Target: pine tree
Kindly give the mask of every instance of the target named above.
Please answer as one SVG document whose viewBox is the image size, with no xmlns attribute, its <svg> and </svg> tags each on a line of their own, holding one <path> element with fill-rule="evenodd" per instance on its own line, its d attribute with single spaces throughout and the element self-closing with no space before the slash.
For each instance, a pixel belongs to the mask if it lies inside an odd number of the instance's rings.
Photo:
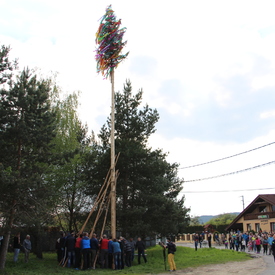
<svg viewBox="0 0 275 275">
<path fill-rule="evenodd" d="M 123 92 L 115 94 L 115 108 L 116 112 L 115 119 L 115 141 L 116 153 L 120 152 L 120 156 L 116 167 L 119 171 L 119 176 L 117 182 L 117 223 L 118 227 L 124 234 L 141 235 L 147 235 L 177 233 L 181 225 L 187 221 L 189 209 L 184 208 L 184 197 L 177 199 L 182 189 L 183 180 L 177 177 L 177 172 L 178 164 L 169 164 L 166 160 L 167 154 L 163 153 L 161 149 L 155 150 L 148 147 L 148 139 L 156 130 L 155 125 L 160 117 L 157 110 L 149 108 L 148 104 L 141 108 L 140 106 L 142 102 L 142 89 L 133 95 L 130 81 L 126 81 Z M 103 166 L 107 172 L 109 153 L 110 119 L 102 128 L 99 136 L 103 145 L 100 150 L 98 163 L 100 171 L 104 171 Z M 104 174 L 100 174 L 98 178 L 103 178 Z M 169 224 L 164 222 L 169 217 Z"/>
<path fill-rule="evenodd" d="M 1 175 L 0 182 L 1 190 L 0 209 L 4 223 L 5 233 L 4 245 L 1 253 L 0 268 L 4 270 L 8 242 L 10 237 L 11 229 L 15 222 L 25 221 L 32 216 L 32 211 L 37 213 L 39 207 L 45 198 L 49 198 L 43 177 L 50 162 L 50 154 L 51 142 L 55 134 L 55 114 L 51 111 L 51 107 L 49 97 L 53 88 L 50 80 L 40 79 L 28 69 L 24 69 L 15 82 L 10 84 L 9 90 L 5 89 L 1 89 L 0 122 L 0 145 Z"/>
<path fill-rule="evenodd" d="M 17 65 L 17 60 L 13 61 L 10 61 L 9 58 L 10 47 L 8 47 L 4 45 L 2 45 L 0 49 L 0 85 L 5 83 L 9 81 L 11 78 L 13 74 L 12 74 L 14 69 L 16 69 Z"/>
</svg>

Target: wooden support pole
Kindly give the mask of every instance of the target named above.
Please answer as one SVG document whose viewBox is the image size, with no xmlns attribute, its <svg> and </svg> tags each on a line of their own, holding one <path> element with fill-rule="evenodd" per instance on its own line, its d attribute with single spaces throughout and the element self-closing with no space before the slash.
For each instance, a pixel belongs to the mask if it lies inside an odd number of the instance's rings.
<svg viewBox="0 0 275 275">
<path fill-rule="evenodd" d="M 81 229 L 78 233 L 79 234 L 83 233 L 84 230 L 91 216 L 95 210 L 98 206 L 100 202 L 105 200 L 106 194 L 111 184 L 111 175 L 110 177 L 111 167 L 108 172 L 104 182 L 94 203 L 92 208 Z M 94 222 L 94 224 L 90 236 L 91 238 L 92 232 L 93 232 L 96 225 L 98 219 L 96 217 L 96 219 Z M 119 158 L 120 153 L 119 152 L 115 159 L 115 166 Z M 118 177 L 118 171 L 116 171 L 115 176 L 116 180 Z"/>
</svg>

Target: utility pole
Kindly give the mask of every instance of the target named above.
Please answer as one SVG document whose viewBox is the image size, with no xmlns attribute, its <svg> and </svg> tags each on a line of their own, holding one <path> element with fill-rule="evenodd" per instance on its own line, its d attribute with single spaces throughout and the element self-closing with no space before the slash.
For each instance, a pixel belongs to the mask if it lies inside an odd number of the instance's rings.
<svg viewBox="0 0 275 275">
<path fill-rule="evenodd" d="M 243 211 L 245 207 L 244 204 L 244 196 L 243 195 L 239 197 L 243 198 L 242 199 L 243 207 Z"/>
</svg>

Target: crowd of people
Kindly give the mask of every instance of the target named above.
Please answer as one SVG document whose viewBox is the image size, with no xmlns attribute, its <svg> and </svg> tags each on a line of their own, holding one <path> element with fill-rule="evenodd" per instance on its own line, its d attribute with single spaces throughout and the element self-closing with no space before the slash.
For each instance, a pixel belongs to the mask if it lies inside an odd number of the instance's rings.
<svg viewBox="0 0 275 275">
<path fill-rule="evenodd" d="M 211 243 L 212 239 L 216 244 L 224 245 L 225 249 L 228 249 L 245 252 L 254 252 L 258 254 L 262 253 L 266 255 L 273 255 L 275 260 L 275 232 L 263 232 L 261 231 L 257 233 L 249 232 L 251 233 L 238 231 L 231 232 L 227 235 L 223 234 L 222 233 L 220 238 L 218 233 L 213 234 L 211 233 L 207 233 L 206 236 L 209 248 L 211 248 Z M 202 244 L 205 239 L 205 233 L 203 232 L 200 234 L 194 234 L 193 238 L 195 245 L 195 250 L 197 250 L 198 246 L 202 247 Z"/>
<path fill-rule="evenodd" d="M 57 259 L 60 265 L 66 267 L 85 270 L 88 269 L 94 269 L 99 266 L 103 269 L 111 269 L 120 270 L 131 266 L 135 256 L 135 250 L 137 250 L 138 264 L 141 264 L 141 256 L 146 264 L 147 260 L 145 253 L 145 245 L 140 236 L 135 242 L 132 237 L 128 240 L 123 237 L 113 239 L 112 237 L 107 238 L 106 234 L 99 238 L 98 239 L 95 233 L 90 238 L 88 233 L 84 232 L 77 236 L 74 231 L 73 231 L 68 234 L 62 232 L 60 237 L 56 243 Z"/>
<path fill-rule="evenodd" d="M 238 251 L 244 251 L 253 252 L 253 251 L 258 254 L 262 252 L 266 255 L 271 255 L 273 251 L 274 253 L 275 251 L 275 233 L 273 232 L 265 232 L 251 233 L 236 231 L 238 232 L 233 232 L 229 234 L 228 241 L 228 245 L 225 247 L 231 249 Z M 227 241 L 226 238 L 225 241 Z"/>
<path fill-rule="evenodd" d="M 113 239 L 104 235 L 102 237 L 98 238 L 96 234 L 92 234 L 91 239 L 87 232 L 77 235 L 73 230 L 69 233 L 61 232 L 55 246 L 57 255 L 57 260 L 60 266 L 71 268 L 78 270 L 96 269 L 98 267 L 105 269 L 123 270 L 126 267 L 131 267 L 136 254 L 138 264 L 141 264 L 141 258 L 143 258 L 144 263 L 147 263 L 145 244 L 139 236 L 136 241 L 132 238 L 127 239 L 123 237 Z M 20 251 L 23 249 L 25 256 L 25 262 L 28 262 L 31 249 L 30 235 L 27 235 L 21 245 L 20 232 L 14 236 L 13 243 L 14 256 L 13 261 L 17 262 Z M 170 267 L 170 271 L 176 271 L 176 265 L 174 259 L 174 255 L 176 251 L 176 245 L 171 240 L 171 238 L 167 238 L 167 243 L 162 245 L 167 250 L 168 258 L 168 263 Z"/>
</svg>

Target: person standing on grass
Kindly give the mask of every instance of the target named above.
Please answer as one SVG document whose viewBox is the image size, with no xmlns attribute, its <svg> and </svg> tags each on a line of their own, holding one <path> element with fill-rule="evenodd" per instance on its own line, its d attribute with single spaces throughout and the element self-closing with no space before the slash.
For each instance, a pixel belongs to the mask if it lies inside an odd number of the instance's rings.
<svg viewBox="0 0 275 275">
<path fill-rule="evenodd" d="M 124 248 L 125 254 L 125 264 L 127 267 L 131 267 L 132 263 L 131 259 L 132 253 L 132 248 L 130 242 L 128 242 L 125 238 L 124 241 L 124 246 L 125 250 Z"/>
<path fill-rule="evenodd" d="M 115 270 L 119 270 L 123 269 L 121 267 L 121 250 L 120 245 L 117 240 L 118 239 L 114 239 L 112 244 L 113 250 L 113 259 L 115 266 Z"/>
<path fill-rule="evenodd" d="M 195 251 L 197 251 L 199 240 L 199 235 L 197 234 L 195 234 L 194 239 L 195 247 Z"/>
<path fill-rule="evenodd" d="M 18 257 L 20 250 L 21 245 L 20 244 L 20 232 L 18 232 L 16 236 L 14 238 L 14 247 L 13 245 L 14 250 L 14 254 L 13 261 L 16 262 L 18 261 Z"/>
<path fill-rule="evenodd" d="M 31 250 L 32 247 L 31 246 L 30 235 L 26 235 L 26 237 L 24 241 L 23 242 L 23 246 L 25 254 L 25 262 L 26 264 L 29 260 L 29 254 Z"/>
<path fill-rule="evenodd" d="M 85 270 L 89 268 L 90 266 L 90 240 L 87 232 L 83 232 L 83 234 L 82 239 L 80 243 L 81 243 L 81 249 L 83 257 L 83 270 Z"/>
<path fill-rule="evenodd" d="M 103 237 L 100 242 L 100 258 L 101 266 L 102 270 L 104 268 L 108 268 L 108 244 L 109 240 L 108 240 L 106 235 L 104 233 Z"/>
<path fill-rule="evenodd" d="M 78 234 L 75 243 L 75 268 L 78 269 L 81 267 L 81 248 L 82 234 Z"/>
<path fill-rule="evenodd" d="M 66 239 L 65 244 L 66 249 L 67 247 L 67 256 L 68 262 L 67 260 L 67 265 L 70 269 L 71 266 L 75 266 L 75 242 L 76 244 L 75 232 L 73 231 L 72 230 Z"/>
<path fill-rule="evenodd" d="M 210 233 L 208 233 L 207 239 L 208 237 L 208 242 L 209 248 L 211 248 L 211 244 L 212 234 Z"/>
<path fill-rule="evenodd" d="M 57 258 L 58 263 L 60 263 L 63 258 L 64 255 L 63 254 L 65 240 L 64 237 L 65 235 L 63 231 L 61 231 L 60 234 L 60 238 L 57 239 L 55 247 L 56 248 Z"/>
<path fill-rule="evenodd" d="M 143 258 L 145 263 L 147 262 L 147 260 L 144 251 L 145 253 L 145 245 L 143 241 L 142 241 L 140 237 L 137 240 L 136 244 L 136 248 L 138 251 L 138 264 L 142 263 L 140 262 L 141 254 Z"/>
<path fill-rule="evenodd" d="M 176 265 L 174 259 L 174 254 L 176 251 L 176 246 L 171 240 L 171 238 L 167 238 L 167 243 L 166 247 L 168 250 L 168 263 L 170 267 L 170 271 L 176 271 Z"/>
<path fill-rule="evenodd" d="M 236 251 L 239 251 L 239 237 L 237 233 L 234 239 L 234 243 Z"/>
<path fill-rule="evenodd" d="M 113 236 L 109 236 L 108 249 L 108 265 L 110 269 L 114 269 L 113 262 L 113 249 L 112 242 L 113 244 L 112 237 Z"/>
<path fill-rule="evenodd" d="M 124 243 L 124 239 L 121 235 L 118 241 L 120 245 L 121 253 L 121 269 L 124 269 L 124 261 L 125 263 L 124 258 L 125 258 L 124 255 L 124 245 L 125 247 Z"/>
<path fill-rule="evenodd" d="M 90 241 L 91 251 L 91 261 L 92 269 L 95 269 L 96 262 L 97 258 L 96 256 L 98 252 L 99 246 L 97 236 L 94 232 Z"/>
</svg>

